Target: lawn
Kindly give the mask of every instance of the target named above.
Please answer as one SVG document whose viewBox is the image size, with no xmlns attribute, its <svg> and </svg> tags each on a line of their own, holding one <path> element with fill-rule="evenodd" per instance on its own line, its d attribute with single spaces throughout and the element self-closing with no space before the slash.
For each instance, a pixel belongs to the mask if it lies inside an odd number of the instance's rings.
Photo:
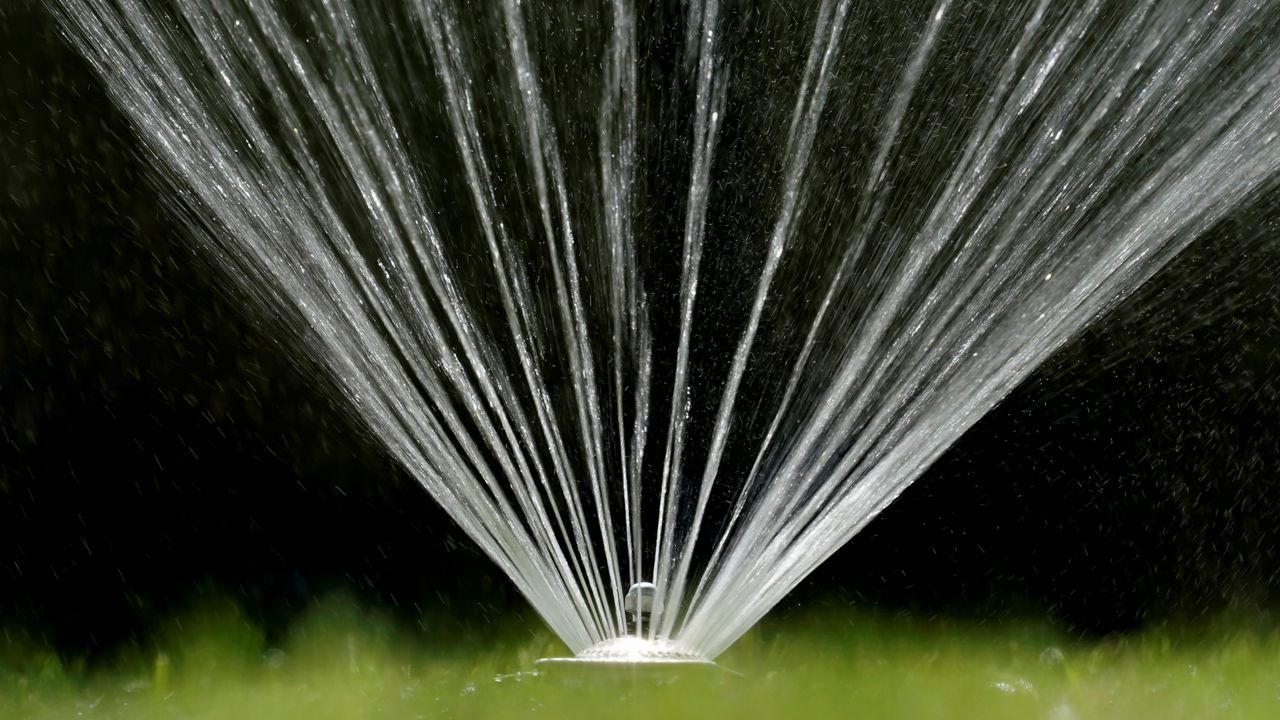
<svg viewBox="0 0 1280 720">
<path fill-rule="evenodd" d="M 0 718 L 316 719 L 461 717 L 642 718 L 862 717 L 867 718 L 1280 718 L 1280 624 L 1268 617 L 1234 615 L 1107 638 L 1077 639 L 1045 620 L 976 621 L 917 615 L 890 615 L 860 606 L 826 606 L 765 621 L 718 660 L 733 672 L 696 672 L 673 676 L 581 675 L 533 671 L 535 659 L 566 652 L 533 618 L 511 617 L 479 633 L 460 632 L 448 618 L 428 618 L 410 627 L 340 597 L 322 600 L 273 644 L 229 602 L 216 602 L 167 620 L 146 638 L 93 663 L 57 656 L 21 628 L 9 627 L 0 636 Z"/>
</svg>

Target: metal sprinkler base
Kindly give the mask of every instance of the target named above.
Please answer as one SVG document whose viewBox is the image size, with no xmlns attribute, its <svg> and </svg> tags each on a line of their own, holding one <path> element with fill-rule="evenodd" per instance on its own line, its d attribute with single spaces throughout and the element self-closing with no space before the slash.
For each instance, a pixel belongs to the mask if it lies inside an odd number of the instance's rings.
<svg viewBox="0 0 1280 720">
<path fill-rule="evenodd" d="M 715 663 L 708 659 L 676 648 L 664 641 L 630 637 L 623 637 L 607 640 L 592 646 L 576 656 L 564 658 L 545 658 L 537 661 L 536 665 L 540 667 L 563 664 L 576 665 L 651 665 L 674 666 L 707 666 L 716 667 Z"/>
<path fill-rule="evenodd" d="M 605 641 L 591 647 L 574 657 L 540 659 L 535 664 L 536 671 L 550 678 L 572 684 L 579 682 L 597 682 L 601 680 L 640 680 L 663 684 L 691 676 L 734 674 L 706 658 L 675 648 L 663 641 L 653 641 L 632 637 L 625 637 Z"/>
</svg>

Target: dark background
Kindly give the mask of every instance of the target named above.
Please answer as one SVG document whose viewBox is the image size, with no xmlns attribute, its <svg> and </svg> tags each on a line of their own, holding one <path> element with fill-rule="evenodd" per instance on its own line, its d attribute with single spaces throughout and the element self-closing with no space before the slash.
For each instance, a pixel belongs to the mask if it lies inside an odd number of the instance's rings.
<svg viewBox="0 0 1280 720">
<path fill-rule="evenodd" d="M 493 615 L 523 606 L 521 600 L 428 497 L 314 390 L 187 245 L 147 180 L 130 131 L 84 63 L 63 43 L 38 3 L 22 0 L 0 4 L 0 470 L 0 624 L 32 627 L 69 652 L 98 653 L 205 593 L 230 593 L 271 630 L 280 628 L 311 598 L 338 587 L 407 617 L 442 605 L 461 627 L 482 630 Z M 1236 214 L 1004 401 L 874 523 L 803 585 L 788 606 L 829 595 L 903 609 L 980 615 L 1047 611 L 1081 632 L 1125 630 L 1154 619 L 1195 615 L 1228 607 L 1266 610 L 1277 596 L 1280 502 L 1280 345 L 1280 199 L 1275 194 Z"/>
</svg>

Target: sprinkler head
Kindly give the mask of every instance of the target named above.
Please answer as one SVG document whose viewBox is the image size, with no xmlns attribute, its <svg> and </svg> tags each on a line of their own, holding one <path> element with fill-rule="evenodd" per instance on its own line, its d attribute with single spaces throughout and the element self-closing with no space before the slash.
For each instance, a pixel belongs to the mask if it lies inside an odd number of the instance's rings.
<svg viewBox="0 0 1280 720">
<path fill-rule="evenodd" d="M 672 671 L 682 675 L 686 670 L 719 669 L 718 665 L 709 659 L 683 649 L 666 639 L 650 639 L 643 636 L 642 628 L 652 613 L 656 591 L 655 584 L 648 582 L 638 582 L 630 587 L 624 598 L 624 610 L 634 623 L 635 635 L 608 639 L 591 646 L 572 658 L 546 658 L 538 660 L 536 665 L 539 670 L 557 675 L 605 674 L 614 675 L 668 677 Z"/>
<path fill-rule="evenodd" d="M 646 619 L 651 614 L 656 590 L 655 584 L 648 582 L 637 582 L 629 588 L 624 600 L 624 609 L 629 616 L 636 620 Z"/>
</svg>

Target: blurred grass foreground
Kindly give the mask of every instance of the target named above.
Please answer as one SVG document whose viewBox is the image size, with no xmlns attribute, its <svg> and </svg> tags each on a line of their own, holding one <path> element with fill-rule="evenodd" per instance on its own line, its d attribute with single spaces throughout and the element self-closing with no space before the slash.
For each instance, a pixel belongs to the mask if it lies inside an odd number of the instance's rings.
<svg viewBox="0 0 1280 720">
<path fill-rule="evenodd" d="M 147 637 L 92 662 L 61 657 L 21 628 L 6 628 L 0 636 L 0 719 L 109 718 L 270 719 L 487 717 L 620 718 L 734 717 L 999 718 L 1280 718 L 1280 625 L 1274 617 L 1237 614 L 1110 638 L 1079 639 L 1043 620 L 970 621 L 877 613 L 857 606 L 827 606 L 764 621 L 719 660 L 734 671 L 656 678 L 565 677 L 533 672 L 535 659 L 566 652 L 533 617 L 513 618 L 477 634 L 425 618 L 417 628 L 364 609 L 345 597 L 332 597 L 319 602 L 274 643 L 231 602 L 214 602 L 166 621 Z"/>
</svg>

